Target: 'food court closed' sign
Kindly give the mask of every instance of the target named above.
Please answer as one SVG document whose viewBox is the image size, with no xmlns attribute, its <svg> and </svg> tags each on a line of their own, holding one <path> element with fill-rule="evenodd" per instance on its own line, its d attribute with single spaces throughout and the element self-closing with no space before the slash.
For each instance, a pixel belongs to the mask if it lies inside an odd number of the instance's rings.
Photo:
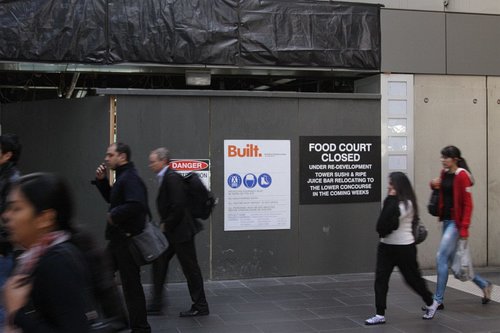
<svg viewBox="0 0 500 333">
<path fill-rule="evenodd" d="M 300 204 L 317 204 L 380 201 L 380 171 L 381 167 L 380 142 L 380 137 L 376 136 L 305 136 L 300 138 Z"/>
</svg>

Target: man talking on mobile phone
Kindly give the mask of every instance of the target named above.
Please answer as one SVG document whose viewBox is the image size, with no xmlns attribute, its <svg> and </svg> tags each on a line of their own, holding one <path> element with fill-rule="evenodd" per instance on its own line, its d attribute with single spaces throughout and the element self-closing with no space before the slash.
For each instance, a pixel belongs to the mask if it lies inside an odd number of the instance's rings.
<svg viewBox="0 0 500 333">
<path fill-rule="evenodd" d="M 95 184 L 103 197 L 110 205 L 107 216 L 106 237 L 109 241 L 107 250 L 112 260 L 114 271 L 119 271 L 126 303 L 129 315 L 129 323 L 132 333 L 150 333 L 151 329 L 147 320 L 146 303 L 144 292 L 141 282 L 140 267 L 134 260 L 129 250 L 130 236 L 140 233 L 144 228 L 149 210 L 147 202 L 147 190 L 134 165 L 131 161 L 131 151 L 129 146 L 123 143 L 113 143 L 108 147 L 105 157 L 105 165 L 101 164 L 96 170 L 96 177 Z M 106 168 L 116 171 L 116 179 L 112 187 L 106 175 Z"/>
</svg>

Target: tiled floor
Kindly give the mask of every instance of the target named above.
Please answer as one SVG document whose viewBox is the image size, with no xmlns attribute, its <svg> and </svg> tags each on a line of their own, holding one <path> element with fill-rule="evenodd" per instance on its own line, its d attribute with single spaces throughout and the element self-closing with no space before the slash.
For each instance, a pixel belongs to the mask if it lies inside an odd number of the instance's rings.
<svg viewBox="0 0 500 333">
<path fill-rule="evenodd" d="M 190 307 L 188 290 L 185 283 L 168 284 L 166 297 L 168 301 L 165 315 L 148 317 L 154 332 L 163 333 L 169 332 L 186 333 L 190 332 L 211 333 L 255 333 L 334 332 L 433 332 L 500 332 L 500 303 L 494 302 L 483 306 L 479 297 L 468 292 L 480 290 L 475 287 L 456 282 L 451 275 L 446 293 L 445 310 L 439 312 L 432 321 L 421 320 L 423 301 L 406 286 L 398 273 L 394 272 L 391 279 L 386 316 L 387 324 L 369 327 L 364 325 L 364 320 L 374 314 L 373 274 L 355 274 L 221 281 L 207 282 L 205 286 L 211 312 L 209 316 L 192 318 L 179 318 L 177 313 Z M 496 285 L 495 299 L 500 293 L 500 269 L 496 270 L 488 269 L 481 272 L 484 277 Z M 435 287 L 434 283 L 427 282 L 432 292 Z M 433 279 L 434 272 L 429 272 L 429 279 Z M 461 291 L 450 286 L 458 287 L 466 291 Z"/>
</svg>

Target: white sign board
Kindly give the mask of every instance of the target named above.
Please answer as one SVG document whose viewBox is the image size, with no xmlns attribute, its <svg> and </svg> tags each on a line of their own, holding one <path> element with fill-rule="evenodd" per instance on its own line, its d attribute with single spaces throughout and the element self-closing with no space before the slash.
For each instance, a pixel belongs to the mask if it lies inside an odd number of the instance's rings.
<svg viewBox="0 0 500 333">
<path fill-rule="evenodd" d="M 224 231 L 291 229 L 290 216 L 291 205 L 290 140 L 224 140 L 224 173 L 225 177 L 224 192 Z"/>
</svg>

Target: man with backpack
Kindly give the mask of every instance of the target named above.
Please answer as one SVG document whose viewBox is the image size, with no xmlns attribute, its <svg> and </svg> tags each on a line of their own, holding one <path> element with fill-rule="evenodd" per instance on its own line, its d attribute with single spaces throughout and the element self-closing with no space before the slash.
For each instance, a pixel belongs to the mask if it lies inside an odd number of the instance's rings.
<svg viewBox="0 0 500 333">
<path fill-rule="evenodd" d="M 176 254 L 186 279 L 192 302 L 191 308 L 185 311 L 180 312 L 180 317 L 204 316 L 209 314 L 209 309 L 205 294 L 202 274 L 197 259 L 194 237 L 200 230 L 200 224 L 191 214 L 189 209 L 188 196 L 184 177 L 173 170 L 169 168 L 170 154 L 166 148 L 161 147 L 151 151 L 149 158 L 149 167 L 157 176 L 159 188 L 156 202 L 160 218 L 160 225 L 169 243 L 169 247 L 153 264 L 153 298 L 148 308 L 148 313 L 152 315 L 158 315 L 162 313 L 164 285 L 169 262 Z"/>
</svg>

